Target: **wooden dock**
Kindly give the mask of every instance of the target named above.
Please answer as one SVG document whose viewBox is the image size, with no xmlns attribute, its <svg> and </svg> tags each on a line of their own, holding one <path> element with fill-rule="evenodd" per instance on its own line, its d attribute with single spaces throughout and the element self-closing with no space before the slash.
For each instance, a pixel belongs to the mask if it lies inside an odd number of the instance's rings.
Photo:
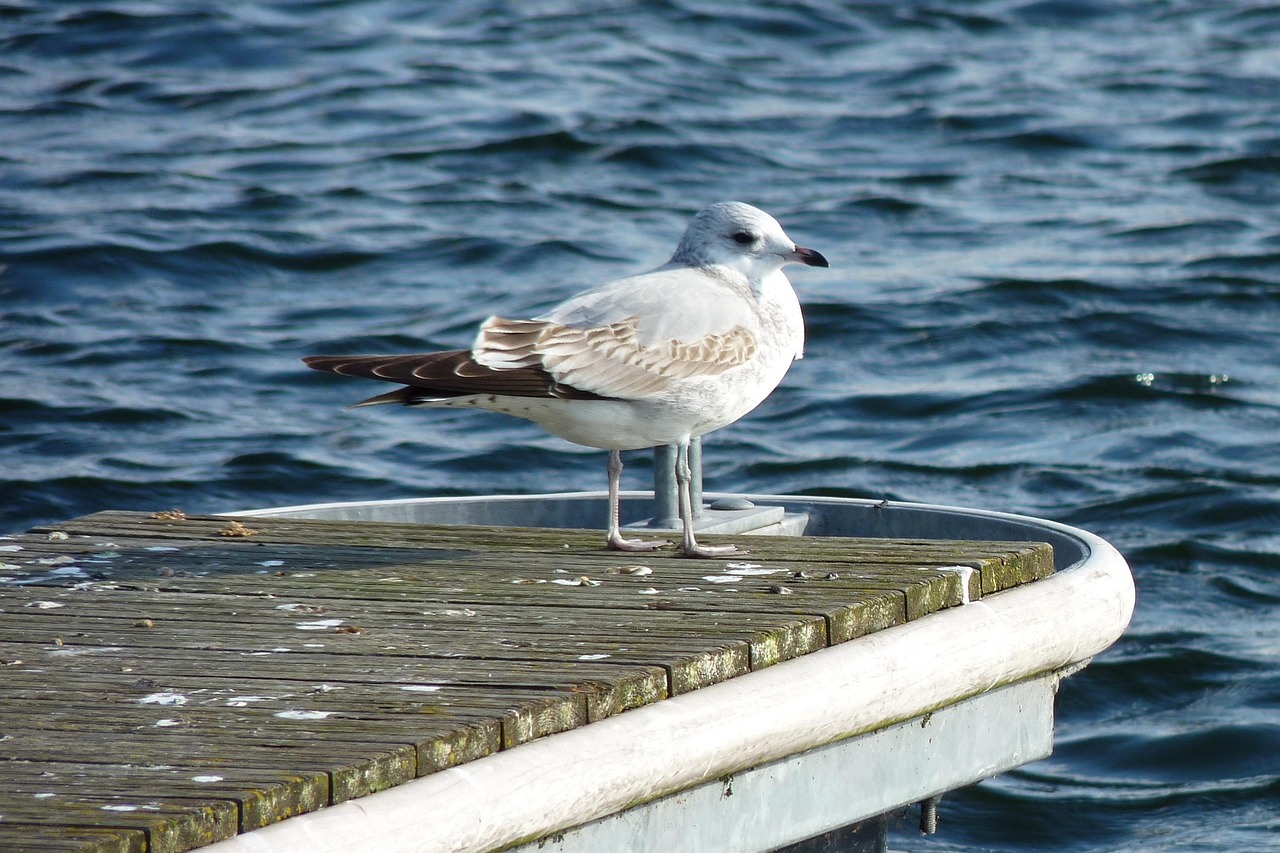
<svg viewBox="0 0 1280 853">
<path fill-rule="evenodd" d="M 189 850 L 781 662 L 1048 575 L 1054 566 L 1051 546 L 1024 542 L 915 541 L 813 537 L 736 537 L 751 552 L 740 559 L 700 561 L 605 551 L 600 531 L 438 526 L 106 512 L 0 539 L 0 850 L 182 851 Z"/>
</svg>

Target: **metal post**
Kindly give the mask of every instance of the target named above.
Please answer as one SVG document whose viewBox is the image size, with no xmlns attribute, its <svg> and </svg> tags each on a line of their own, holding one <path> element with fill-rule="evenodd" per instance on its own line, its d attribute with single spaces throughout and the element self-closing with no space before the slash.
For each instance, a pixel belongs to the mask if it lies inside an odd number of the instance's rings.
<svg viewBox="0 0 1280 853">
<path fill-rule="evenodd" d="M 679 517 L 677 489 L 675 474 L 675 465 L 678 449 L 673 445 L 663 445 L 654 448 L 654 497 L 655 503 L 651 523 L 653 527 L 679 527 Z"/>
<path fill-rule="evenodd" d="M 655 504 L 651 525 L 656 527 L 673 528 L 680 527 L 679 508 L 675 467 L 678 449 L 674 444 L 655 447 L 654 460 L 654 486 Z M 689 462 L 691 470 L 691 495 L 695 518 L 702 516 L 702 443 L 700 437 L 691 440 L 689 452 Z"/>
</svg>

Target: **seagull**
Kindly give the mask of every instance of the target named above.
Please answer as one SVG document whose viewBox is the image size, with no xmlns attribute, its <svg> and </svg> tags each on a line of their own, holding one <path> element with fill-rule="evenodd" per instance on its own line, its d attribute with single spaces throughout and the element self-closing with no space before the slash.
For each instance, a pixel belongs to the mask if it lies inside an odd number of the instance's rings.
<svg viewBox="0 0 1280 853">
<path fill-rule="evenodd" d="M 740 201 L 711 204 L 693 217 L 669 262 L 653 270 L 608 282 L 578 294 L 538 317 L 512 320 L 494 316 L 483 322 L 470 349 L 401 355 L 310 356 L 302 359 L 311 369 L 398 383 L 405 386 L 356 403 L 353 407 L 384 404 L 476 408 L 526 419 L 557 436 L 583 446 L 608 450 L 609 510 L 607 544 L 610 549 L 629 552 L 651 551 L 672 543 L 623 538 L 619 525 L 621 452 L 670 444 L 677 446 L 675 469 L 682 529 L 681 555 L 692 557 L 721 557 L 740 553 L 734 545 L 706 546 L 695 541 L 689 457 L 690 440 L 733 423 L 757 407 L 780 383 L 793 361 L 803 356 L 804 328 L 799 301 L 781 267 L 789 263 L 828 268 L 827 258 L 815 250 L 796 245 L 772 216 Z"/>
</svg>

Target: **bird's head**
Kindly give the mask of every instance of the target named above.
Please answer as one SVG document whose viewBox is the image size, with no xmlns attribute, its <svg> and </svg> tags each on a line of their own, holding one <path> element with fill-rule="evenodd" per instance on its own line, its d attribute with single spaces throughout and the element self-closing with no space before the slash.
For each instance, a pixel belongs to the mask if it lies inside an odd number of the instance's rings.
<svg viewBox="0 0 1280 853">
<path fill-rule="evenodd" d="M 721 202 L 709 206 L 700 211 L 689 224 L 671 261 L 695 266 L 721 266 L 737 270 L 752 280 L 758 280 L 788 263 L 801 263 L 809 266 L 828 267 L 829 263 L 821 253 L 795 244 L 772 216 L 750 205 L 739 202 Z"/>
</svg>

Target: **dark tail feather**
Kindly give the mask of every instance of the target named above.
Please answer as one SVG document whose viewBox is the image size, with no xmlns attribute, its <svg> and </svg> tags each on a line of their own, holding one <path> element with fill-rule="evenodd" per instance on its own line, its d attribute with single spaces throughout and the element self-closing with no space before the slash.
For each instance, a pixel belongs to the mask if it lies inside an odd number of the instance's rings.
<svg viewBox="0 0 1280 853">
<path fill-rule="evenodd" d="M 423 389 L 411 387 L 402 387 L 358 402 L 347 407 L 349 409 L 367 406 L 386 404 L 419 405 L 439 400 L 446 399 L 448 395 L 433 395 Z"/>
<path fill-rule="evenodd" d="M 310 368 L 342 375 L 402 383 L 410 387 L 370 398 L 354 405 L 359 406 L 392 403 L 419 405 L 472 394 L 582 400 L 603 400 L 603 396 L 559 382 L 542 367 L 533 365 L 510 368 L 489 368 L 475 362 L 468 350 L 457 350 L 422 354 L 392 355 L 309 356 L 301 359 Z"/>
</svg>

